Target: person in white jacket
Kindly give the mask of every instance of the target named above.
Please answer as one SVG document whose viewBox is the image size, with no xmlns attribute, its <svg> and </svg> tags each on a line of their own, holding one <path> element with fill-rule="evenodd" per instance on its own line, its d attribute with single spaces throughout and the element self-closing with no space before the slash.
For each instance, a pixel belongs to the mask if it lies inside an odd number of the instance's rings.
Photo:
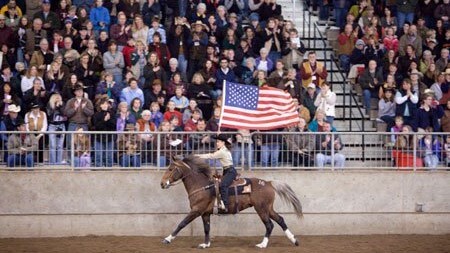
<svg viewBox="0 0 450 253">
<path fill-rule="evenodd" d="M 317 97 L 314 103 L 314 105 L 318 108 L 316 109 L 320 109 L 324 111 L 326 116 L 326 120 L 332 125 L 335 117 L 335 113 L 336 95 L 333 91 L 330 90 L 330 84 L 326 82 L 324 82 L 321 87 L 321 91 L 319 95 Z"/>
</svg>

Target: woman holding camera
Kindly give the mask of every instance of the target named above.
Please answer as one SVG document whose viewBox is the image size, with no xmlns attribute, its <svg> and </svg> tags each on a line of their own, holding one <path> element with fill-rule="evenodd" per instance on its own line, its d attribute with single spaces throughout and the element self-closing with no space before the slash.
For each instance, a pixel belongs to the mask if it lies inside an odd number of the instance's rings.
<svg viewBox="0 0 450 253">
<path fill-rule="evenodd" d="M 53 93 L 50 97 L 47 107 L 48 129 L 49 132 L 54 132 L 49 134 L 49 158 L 50 164 L 61 164 L 63 160 L 64 139 L 65 135 L 61 133 L 66 131 L 65 125 L 67 118 L 64 114 L 63 110 L 64 108 L 64 102 L 61 95 L 58 93 Z"/>
</svg>

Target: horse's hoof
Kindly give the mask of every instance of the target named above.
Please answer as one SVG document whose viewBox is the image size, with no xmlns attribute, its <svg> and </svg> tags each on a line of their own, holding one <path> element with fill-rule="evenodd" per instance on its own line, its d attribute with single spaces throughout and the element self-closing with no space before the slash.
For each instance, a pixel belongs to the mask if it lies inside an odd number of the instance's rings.
<svg viewBox="0 0 450 253">
<path fill-rule="evenodd" d="M 257 248 L 261 248 L 262 249 L 267 247 L 267 245 L 265 245 L 262 243 L 256 245 Z"/>
<path fill-rule="evenodd" d="M 299 241 L 296 239 L 294 244 L 295 246 L 299 246 Z"/>
<path fill-rule="evenodd" d="M 210 242 L 208 243 L 203 243 L 198 245 L 198 248 L 201 249 L 209 248 L 210 246 Z"/>
<path fill-rule="evenodd" d="M 170 241 L 169 241 L 165 239 L 161 241 L 163 242 L 161 243 L 168 245 L 166 244 L 170 244 Z"/>
</svg>

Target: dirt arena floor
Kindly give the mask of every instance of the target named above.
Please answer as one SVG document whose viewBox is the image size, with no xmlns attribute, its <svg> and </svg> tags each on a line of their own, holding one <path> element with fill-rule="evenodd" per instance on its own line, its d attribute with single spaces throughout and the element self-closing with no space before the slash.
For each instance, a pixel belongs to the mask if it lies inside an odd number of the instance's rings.
<svg viewBox="0 0 450 253">
<path fill-rule="evenodd" d="M 375 235 L 371 236 L 300 236 L 301 243 L 299 247 L 292 246 L 286 237 L 272 237 L 268 249 L 258 249 L 253 246 L 261 241 L 261 237 L 213 237 L 211 248 L 204 250 L 196 249 L 197 245 L 202 242 L 202 237 L 177 237 L 169 246 L 161 243 L 162 237 L 119 237 L 109 236 L 101 237 L 93 236 L 83 237 L 49 238 L 5 239 L 0 239 L 0 252 L 25 252 L 29 253 L 40 252 L 50 253 L 55 252 L 105 253 L 116 252 L 153 252 L 176 253 L 205 252 L 230 253 L 245 252 L 283 253 L 300 252 L 326 253 L 341 252 L 349 253 L 366 252 L 409 252 L 431 253 L 438 252 L 450 252 L 450 235 Z"/>
</svg>

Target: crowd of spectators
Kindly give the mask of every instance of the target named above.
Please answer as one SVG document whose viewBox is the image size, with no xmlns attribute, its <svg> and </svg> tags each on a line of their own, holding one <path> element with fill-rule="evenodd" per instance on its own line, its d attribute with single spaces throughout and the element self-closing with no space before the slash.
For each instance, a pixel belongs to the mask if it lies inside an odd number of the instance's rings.
<svg viewBox="0 0 450 253">
<path fill-rule="evenodd" d="M 116 163 L 126 167 L 139 167 L 141 162 L 156 163 L 155 147 L 164 150 L 160 164 L 164 165 L 169 155 L 164 152 L 174 149 L 207 151 L 215 147 L 210 135 L 195 132 L 218 132 L 221 109 L 221 97 L 224 81 L 238 82 L 251 85 L 276 87 L 289 92 L 298 106 L 305 127 L 315 115 L 317 108 L 323 110 L 329 123 L 333 121 L 336 96 L 325 82 L 327 75 L 324 63 L 318 62 L 314 52 L 309 52 L 307 62 L 303 59 L 306 49 L 293 22 L 283 19 L 280 5 L 274 0 L 222 0 L 218 1 L 156 0 L 59 0 L 34 0 L 30 1 L 10 0 L 0 2 L 0 86 L 0 131 L 22 130 L 39 132 L 39 134 L 3 134 L 4 161 L 10 166 L 31 166 L 44 161 L 44 150 L 48 150 L 48 163 L 59 164 L 72 160 L 76 167 L 109 167 Z M 237 148 L 244 147 L 251 152 L 257 146 L 261 151 L 261 163 L 265 166 L 278 166 L 281 136 L 275 138 L 263 133 L 252 139 L 248 130 L 232 129 L 241 133 L 233 137 L 236 149 L 233 155 L 237 164 L 243 157 Z M 174 133 L 155 138 L 158 131 Z M 315 131 L 322 130 L 322 123 L 315 122 Z M 65 134 L 65 131 L 76 131 L 76 135 Z M 91 135 L 89 131 L 98 131 L 102 134 Z M 72 157 L 66 155 L 66 150 L 72 150 Z M 127 131 L 143 132 L 133 135 Z M 185 131 L 184 136 L 174 132 Z M 288 129 L 273 129 L 279 131 Z"/>
<path fill-rule="evenodd" d="M 313 1 L 311 1 L 312 8 L 319 2 L 319 20 L 328 21 L 329 13 L 323 14 L 325 8 L 333 7 L 336 20 L 335 25 L 341 29 L 338 39 L 337 53 L 339 57 L 340 66 L 343 71 L 348 72 L 348 76 L 354 83 L 355 89 L 361 93 L 366 115 L 370 115 L 374 105 L 373 101 L 378 101 L 377 116 L 377 121 L 387 123 L 387 131 L 393 131 L 399 127 L 395 125 L 396 120 L 401 120 L 403 126 L 398 129 L 409 129 L 413 132 L 421 131 L 434 133 L 449 132 L 450 98 L 450 71 L 449 58 L 450 36 L 449 22 L 450 12 L 450 0 L 422 0 L 382 1 L 361 0 L 357 1 Z M 420 148 L 429 150 L 414 154 L 418 157 L 423 158 L 425 166 L 436 167 L 436 160 L 427 158 L 427 154 L 432 153 L 442 161 L 445 139 L 433 135 L 432 143 L 437 143 L 438 148 L 431 149 L 429 142 L 422 138 L 415 145 Z M 410 143 L 401 147 L 411 150 L 414 145 Z M 394 142 L 389 144 L 399 147 Z"/>
</svg>

